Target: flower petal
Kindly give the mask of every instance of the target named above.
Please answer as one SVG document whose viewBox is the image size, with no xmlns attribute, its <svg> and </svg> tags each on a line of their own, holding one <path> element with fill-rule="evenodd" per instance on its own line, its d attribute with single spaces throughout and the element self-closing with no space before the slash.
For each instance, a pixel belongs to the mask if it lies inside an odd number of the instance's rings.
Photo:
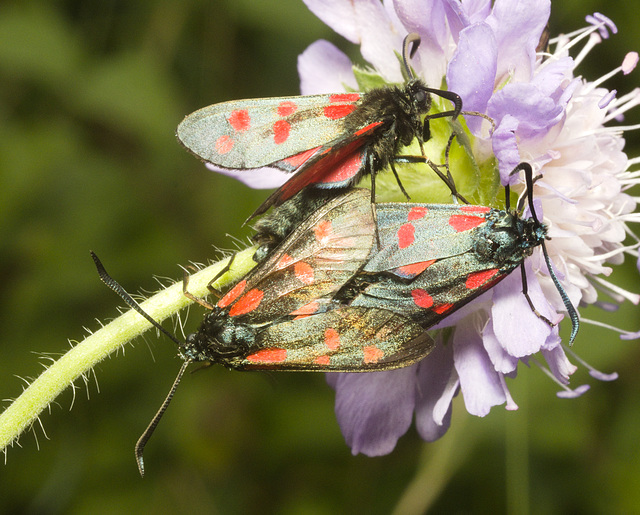
<svg viewBox="0 0 640 515">
<path fill-rule="evenodd" d="M 499 51 L 496 87 L 510 76 L 513 81 L 528 81 L 532 78 L 536 55 L 536 49 L 541 35 L 547 24 L 550 13 L 550 0 L 496 0 L 491 14 L 487 18 L 487 23 L 493 28 Z"/>
<path fill-rule="evenodd" d="M 414 408 L 417 365 L 389 371 L 366 373 L 346 373 L 336 374 L 338 379 L 332 380 L 336 390 L 336 415 L 346 442 L 351 448 L 353 454 L 363 453 L 368 456 L 378 456 L 390 453 L 394 448 L 399 437 L 407 431 L 411 423 Z"/>
<path fill-rule="evenodd" d="M 454 349 L 454 359 L 455 367 L 460 379 L 460 385 L 467 411 L 471 414 L 478 416 L 484 416 L 488 414 L 492 406 L 503 404 L 506 400 L 499 374 L 495 370 L 482 344 L 482 340 L 475 326 L 470 323 L 462 323 L 457 327 L 453 337 Z"/>
<path fill-rule="evenodd" d="M 518 359 L 515 357 L 509 354 L 501 344 L 494 331 L 493 319 L 490 317 L 482 333 L 483 344 L 496 371 L 497 371 L 503 374 L 508 374 L 513 372 L 517 369 Z"/>
<path fill-rule="evenodd" d="M 494 287 L 494 303 L 491 309 L 494 332 L 498 340 L 509 355 L 520 358 L 538 353 L 552 331 L 551 327 L 534 313 L 522 292 L 522 284 L 521 275 L 517 269 L 500 283 Z M 543 316 L 556 318 L 557 314 L 552 311 L 541 289 L 530 268 L 527 269 L 529 295 L 536 308 Z M 527 330 L 523 331 L 524 326 Z"/>
<path fill-rule="evenodd" d="M 360 44 L 362 56 L 372 65 L 388 80 L 392 82 L 402 82 L 402 75 L 400 69 L 400 64 L 395 54 L 401 47 L 403 39 L 406 34 L 401 27 L 395 27 L 382 3 L 378 0 L 352 0 L 348 2 L 341 0 L 305 0 L 305 4 L 312 12 L 333 29 L 351 42 Z"/>
<path fill-rule="evenodd" d="M 354 75 L 351 61 L 344 53 L 331 43 L 325 40 L 318 40 L 310 45 L 298 58 L 298 72 L 301 79 L 301 95 L 308 95 L 326 93 L 332 93 L 344 91 L 345 85 L 356 90 L 358 86 Z"/>
<path fill-rule="evenodd" d="M 427 441 L 434 441 L 445 434 L 450 425 L 452 409 L 451 402 L 453 397 L 457 392 L 459 384 L 457 374 L 453 366 L 453 351 L 452 346 L 438 342 L 432 352 L 418 364 L 416 410 L 416 428 L 421 437 Z"/>
<path fill-rule="evenodd" d="M 444 3 L 448 23 L 454 40 L 458 41 L 460 32 L 465 28 L 475 23 L 484 21 L 491 12 L 491 0 L 468 0 L 464 1 L 454 0 L 445 0 Z"/>
<path fill-rule="evenodd" d="M 554 348 L 555 349 L 547 350 L 543 349 L 542 353 L 547 363 L 552 374 L 561 384 L 569 384 L 569 377 L 577 370 L 576 366 L 570 363 L 561 345 Z"/>
<path fill-rule="evenodd" d="M 450 89 L 461 96 L 465 110 L 485 112 L 490 98 L 493 94 L 497 63 L 497 51 L 496 42 L 491 28 L 486 23 L 479 23 L 463 30 L 460 34 L 460 39 L 455 53 L 449 64 L 447 75 L 447 83 Z M 472 132 L 476 134 L 480 127 L 482 119 L 478 117 L 467 117 L 467 123 Z"/>
<path fill-rule="evenodd" d="M 254 189 L 265 189 L 278 188 L 291 178 L 291 174 L 275 168 L 267 167 L 252 169 L 233 169 L 218 167 L 211 163 L 204 163 L 209 170 L 231 177 L 240 181 L 246 185 Z"/>
</svg>

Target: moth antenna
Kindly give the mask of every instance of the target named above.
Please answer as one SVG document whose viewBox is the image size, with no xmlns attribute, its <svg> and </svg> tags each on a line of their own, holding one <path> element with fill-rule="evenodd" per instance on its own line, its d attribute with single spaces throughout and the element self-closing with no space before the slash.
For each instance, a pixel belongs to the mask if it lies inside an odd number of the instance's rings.
<svg viewBox="0 0 640 515">
<path fill-rule="evenodd" d="M 544 240 L 541 244 L 546 265 L 553 282 L 562 299 L 563 303 L 572 323 L 572 329 L 569 342 L 569 345 L 572 345 L 579 329 L 579 316 L 576 309 L 571 302 L 566 291 L 558 279 L 553 269 L 551 261 Z M 530 208 L 531 215 L 536 223 L 541 224 L 536 214 L 533 202 L 533 185 L 534 183 L 532 166 L 528 163 L 522 162 L 510 173 L 513 174 L 521 170 L 525 172 L 525 177 L 527 192 L 527 198 Z"/>
<path fill-rule="evenodd" d="M 558 279 L 553 269 L 544 240 L 541 244 L 543 251 L 543 253 L 548 270 L 553 282 L 561 297 L 571 320 L 572 325 L 572 329 L 569 342 L 570 347 L 572 345 L 579 329 L 579 317 L 577 311 L 571 302 L 568 295 Z"/>
<path fill-rule="evenodd" d="M 414 56 L 420 44 L 421 40 L 420 36 L 415 32 L 407 35 L 404 40 L 403 45 L 402 57 L 403 61 L 403 65 L 405 69 L 407 75 L 411 80 L 415 80 L 415 76 L 412 71 L 408 61 Z"/>
<path fill-rule="evenodd" d="M 505 192 L 505 209 L 508 213 L 510 210 L 510 188 L 509 184 L 508 184 L 504 186 Z"/>
<path fill-rule="evenodd" d="M 166 330 L 140 307 L 140 306 L 121 285 L 108 274 L 102 263 L 94 252 L 90 251 L 92 257 L 96 266 L 100 279 L 111 289 L 123 299 L 131 308 L 135 310 L 151 323 L 155 327 L 177 344 L 180 349 L 185 346 L 173 335 Z M 144 478 L 144 469 L 143 452 L 146 444 L 150 438 L 172 399 L 185 371 L 191 360 L 187 359 L 183 363 L 173 384 L 167 396 L 156 414 L 135 445 L 135 455 L 140 475 Z"/>
<path fill-rule="evenodd" d="M 144 464 L 143 453 L 147 442 L 148 442 L 169 405 L 186 370 L 191 361 L 186 359 L 181 367 L 171 388 L 162 404 L 149 424 L 136 443 L 135 448 L 135 454 L 136 460 L 141 477 L 144 477 Z"/>
<path fill-rule="evenodd" d="M 121 285 L 108 274 L 101 261 L 93 251 L 89 251 L 94 262 L 101 280 L 123 300 L 124 300 L 126 304 L 137 312 L 180 347 L 183 347 L 183 343 L 179 341 L 176 337 L 165 329 L 140 307 L 140 306 Z"/>
</svg>

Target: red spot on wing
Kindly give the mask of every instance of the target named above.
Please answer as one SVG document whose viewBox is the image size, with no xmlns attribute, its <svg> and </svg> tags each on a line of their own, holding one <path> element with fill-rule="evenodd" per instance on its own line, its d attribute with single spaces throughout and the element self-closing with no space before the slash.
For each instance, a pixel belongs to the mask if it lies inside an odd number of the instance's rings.
<svg viewBox="0 0 640 515">
<path fill-rule="evenodd" d="M 362 167 L 362 153 L 352 153 L 340 162 L 327 173 L 323 175 L 319 182 L 324 184 L 329 183 L 340 183 L 352 178 L 359 172 Z"/>
<path fill-rule="evenodd" d="M 485 214 L 491 210 L 491 208 L 489 207 L 482 206 L 464 205 L 460 205 L 460 210 L 466 213 L 480 213 Z"/>
<path fill-rule="evenodd" d="M 474 228 L 480 225 L 486 221 L 484 217 L 469 215 L 452 215 L 449 220 L 449 225 L 454 228 L 457 232 L 461 232 L 469 230 Z"/>
<path fill-rule="evenodd" d="M 315 147 L 315 148 L 307 150 L 295 155 L 289 157 L 283 160 L 282 162 L 290 166 L 295 169 L 299 167 L 304 163 L 312 156 L 315 154 L 320 147 Z"/>
<path fill-rule="evenodd" d="M 215 150 L 218 154 L 222 155 L 227 153 L 231 151 L 234 145 L 234 141 L 231 137 L 227 135 L 223 135 L 218 138 L 215 143 Z"/>
<path fill-rule="evenodd" d="M 284 120 L 278 120 L 273 124 L 274 142 L 277 144 L 281 144 L 285 142 L 288 138 L 290 133 L 291 125 L 288 121 Z"/>
<path fill-rule="evenodd" d="M 494 277 L 499 271 L 498 269 L 493 269 L 484 271 L 470 273 L 467 277 L 465 284 L 466 288 L 472 290 L 480 287 L 484 285 Z"/>
<path fill-rule="evenodd" d="M 327 240 L 332 233 L 332 224 L 330 220 L 322 220 L 314 227 L 314 231 L 316 240 L 320 243 Z"/>
<path fill-rule="evenodd" d="M 432 310 L 438 314 L 443 314 L 448 311 L 454 307 L 454 303 L 444 303 L 433 307 Z"/>
<path fill-rule="evenodd" d="M 408 247 L 415 242 L 415 227 L 409 223 L 401 225 L 397 232 L 398 245 L 400 249 L 404 249 Z"/>
<path fill-rule="evenodd" d="M 360 99 L 360 93 L 339 93 L 337 94 L 332 94 L 329 98 L 329 102 L 333 103 L 356 102 Z"/>
<path fill-rule="evenodd" d="M 377 347 L 373 346 L 366 346 L 363 348 L 364 358 L 364 363 L 376 363 L 384 357 L 384 352 Z"/>
<path fill-rule="evenodd" d="M 403 266 L 396 269 L 400 275 L 412 276 L 417 276 L 433 264 L 436 260 L 435 259 L 422 262 L 415 263 L 408 265 Z"/>
<path fill-rule="evenodd" d="M 324 340 L 325 344 L 330 350 L 335 351 L 340 347 L 340 335 L 335 329 L 331 328 L 326 328 L 324 335 Z"/>
<path fill-rule="evenodd" d="M 282 256 L 274 266 L 274 271 L 276 270 L 280 270 L 287 267 L 293 263 L 293 258 L 288 254 L 286 253 L 282 255 Z"/>
<path fill-rule="evenodd" d="M 228 119 L 229 123 L 235 130 L 239 132 L 246 131 L 250 126 L 250 117 L 247 109 L 243 109 L 241 110 L 236 110 L 232 111 Z"/>
<path fill-rule="evenodd" d="M 284 101 L 279 104 L 277 108 L 277 112 L 278 116 L 283 117 L 289 116 L 297 111 L 297 106 L 294 102 L 290 101 Z"/>
<path fill-rule="evenodd" d="M 218 301 L 217 306 L 220 308 L 224 308 L 230 304 L 243 292 L 246 285 L 246 280 L 242 280 L 237 284 L 230 290 Z"/>
<path fill-rule="evenodd" d="M 314 359 L 314 363 L 318 365 L 325 366 L 330 364 L 330 357 L 327 355 L 322 355 L 324 356 L 319 356 Z"/>
<path fill-rule="evenodd" d="M 253 289 L 238 299 L 238 300 L 231 308 L 229 312 L 229 316 L 239 316 L 250 312 L 256 309 L 260 304 L 264 296 L 263 290 Z"/>
<path fill-rule="evenodd" d="M 378 121 L 370 124 L 354 132 L 355 137 L 356 136 L 361 136 L 370 132 L 371 132 L 377 127 L 383 124 L 383 122 L 382 121 Z"/>
<path fill-rule="evenodd" d="M 355 110 L 356 106 L 355 102 L 359 101 L 360 95 L 356 93 L 349 93 L 347 94 L 335 94 L 330 96 L 329 99 L 330 105 L 325 106 L 323 110 L 324 116 L 330 119 L 334 120 L 343 118 Z"/>
<path fill-rule="evenodd" d="M 426 217 L 428 213 L 428 209 L 426 207 L 418 206 L 413 206 L 409 212 L 407 217 L 408 221 L 411 221 L 421 219 Z"/>
<path fill-rule="evenodd" d="M 296 174 L 282 186 L 278 192 L 278 203 L 281 203 L 294 195 L 309 184 L 330 184 L 334 186 L 344 186 L 339 183 L 352 179 L 362 168 L 362 159 L 360 149 L 366 142 L 366 138 L 354 138 L 342 147 L 329 146 L 324 147 L 314 153 L 312 164 L 305 168 L 303 173 Z M 285 165 L 288 160 L 284 160 Z"/>
<path fill-rule="evenodd" d="M 308 263 L 304 262 L 299 262 L 294 265 L 294 273 L 297 279 L 303 283 L 309 285 L 313 284 L 314 280 L 314 271 L 312 267 Z"/>
<path fill-rule="evenodd" d="M 308 316 L 317 312 L 319 308 L 319 304 L 317 301 L 313 301 L 291 312 L 290 315 L 294 316 L 298 319 Z"/>
<path fill-rule="evenodd" d="M 261 350 L 253 354 L 247 356 L 246 359 L 251 362 L 258 363 L 281 363 L 285 361 L 287 356 L 287 350 L 279 348 L 270 348 Z"/>
<path fill-rule="evenodd" d="M 355 104 L 347 104 L 345 105 L 329 105 L 324 107 L 323 112 L 325 117 L 334 120 L 340 119 L 345 117 L 351 113 L 356 108 Z"/>
<path fill-rule="evenodd" d="M 426 290 L 422 289 L 415 289 L 411 291 L 411 294 L 414 302 L 418 307 L 427 309 L 433 307 L 433 298 Z"/>
</svg>

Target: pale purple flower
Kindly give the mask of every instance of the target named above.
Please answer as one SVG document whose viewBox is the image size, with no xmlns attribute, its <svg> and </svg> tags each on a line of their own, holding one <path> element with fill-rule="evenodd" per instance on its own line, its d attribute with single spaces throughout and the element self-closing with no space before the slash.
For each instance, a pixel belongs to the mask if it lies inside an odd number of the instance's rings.
<svg viewBox="0 0 640 515">
<path fill-rule="evenodd" d="M 601 84 L 614 73 L 628 73 L 637 65 L 638 55 L 631 52 L 613 72 L 591 83 L 578 75 L 577 68 L 593 47 L 617 31 L 612 21 L 598 13 L 587 17 L 588 27 L 551 40 L 551 52 L 536 51 L 549 17 L 550 3 L 544 0 L 459 1 L 455 0 L 304 0 L 310 10 L 348 40 L 359 45 L 364 58 L 387 82 L 402 82 L 400 64 L 395 53 L 408 32 L 417 32 L 423 41 L 411 65 L 428 86 L 438 88 L 444 83 L 463 98 L 464 110 L 485 113 L 495 121 L 495 131 L 483 118 L 466 116 L 473 153 L 480 165 L 496 158 L 502 182 L 521 194 L 525 190 L 520 178 L 507 175 L 519 161 L 528 161 L 542 177 L 535 185 L 536 211 L 549 227 L 548 249 L 556 272 L 574 305 L 597 303 L 607 309 L 615 306 L 598 302 L 599 290 L 618 303 L 627 300 L 637 304 L 640 297 L 603 279 L 611 273 L 610 265 L 622 263 L 625 252 L 637 258 L 640 241 L 627 227 L 627 222 L 640 222 L 636 209 L 637 199 L 624 192 L 640 180 L 640 171 L 630 171 L 640 159 L 629 159 L 624 152 L 623 132 L 636 127 L 608 126 L 640 101 L 638 89 L 619 98 Z M 516 377 L 518 364 L 536 364 L 562 387 L 560 397 L 576 397 L 588 390 L 588 384 L 569 389 L 569 378 L 578 368 L 569 361 L 557 330 L 535 316 L 522 293 L 521 274 L 514 273 L 488 292 L 442 321 L 435 329 L 455 326 L 449 340 L 436 331 L 437 348 L 421 362 L 401 370 L 364 374 L 329 374 L 327 380 L 336 391 L 336 414 L 351 452 L 373 456 L 389 453 L 414 419 L 419 433 L 428 442 L 443 436 L 451 422 L 453 397 L 461 391 L 468 413 L 484 417 L 493 406 L 504 404 L 507 409 L 517 409 L 504 379 Z M 302 94 L 334 92 L 357 87 L 356 77 L 347 56 L 327 41 L 316 41 L 298 58 Z M 538 249 L 526 262 L 529 295 L 540 313 L 555 323 L 563 318 L 565 310 Z M 598 380 L 612 380 L 617 376 L 596 371 L 574 356 Z M 640 337 L 640 333 L 621 331 L 625 338 Z M 637 242 L 628 247 L 623 242 L 628 235 Z M 534 355 L 544 358 L 545 366 Z"/>
</svg>

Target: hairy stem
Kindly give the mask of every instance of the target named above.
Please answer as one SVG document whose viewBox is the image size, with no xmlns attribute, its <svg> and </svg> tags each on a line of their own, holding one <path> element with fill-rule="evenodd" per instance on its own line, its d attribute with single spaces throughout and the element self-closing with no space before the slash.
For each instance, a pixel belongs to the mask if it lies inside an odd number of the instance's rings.
<svg viewBox="0 0 640 515">
<path fill-rule="evenodd" d="M 152 327 L 150 323 L 133 310 L 129 310 L 73 347 L 64 355 L 50 366 L 11 404 L 0 415 L 0 449 L 4 449 L 15 441 L 25 429 L 30 428 L 40 414 L 55 398 L 78 378 L 107 356 Z M 141 306 L 152 318 L 159 322 L 177 313 L 192 302 L 183 295 L 181 280 L 146 300 Z M 253 247 L 236 254 L 231 269 L 217 280 L 213 287 L 221 288 L 234 283 L 248 272 L 255 264 L 251 258 L 256 249 Z M 189 291 L 199 298 L 210 293 L 207 288 L 208 283 L 230 260 L 226 259 L 189 276 Z"/>
</svg>

